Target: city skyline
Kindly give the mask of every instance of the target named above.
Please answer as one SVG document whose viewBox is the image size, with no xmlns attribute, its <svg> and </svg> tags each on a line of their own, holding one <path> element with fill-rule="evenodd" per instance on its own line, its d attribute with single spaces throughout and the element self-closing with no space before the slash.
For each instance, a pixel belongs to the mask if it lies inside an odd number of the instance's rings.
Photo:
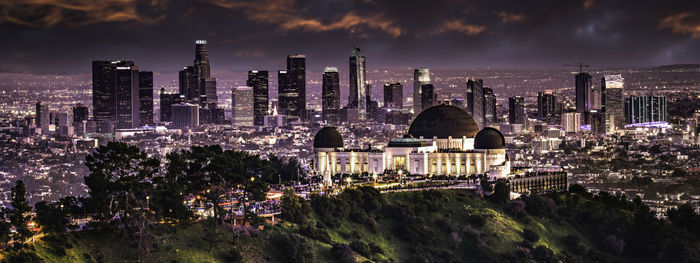
<svg viewBox="0 0 700 263">
<path fill-rule="evenodd" d="M 174 72 L 192 60 L 185 54 L 192 39 L 209 39 L 211 56 L 218 58 L 211 61 L 212 68 L 243 71 L 253 68 L 280 69 L 283 64 L 276 58 L 295 53 L 303 53 L 309 57 L 308 68 L 320 71 L 326 66 L 338 66 L 340 71 L 346 70 L 348 48 L 362 46 L 364 55 L 372 58 L 372 68 L 481 68 L 486 67 L 509 68 L 555 68 L 563 64 L 584 61 L 599 67 L 648 66 L 696 62 L 700 54 L 694 47 L 700 43 L 696 3 L 677 1 L 658 3 L 650 1 L 644 3 L 623 1 L 577 1 L 478 3 L 445 1 L 436 3 L 407 2 L 355 1 L 317 5 L 305 1 L 283 0 L 268 0 L 263 3 L 218 0 L 214 1 L 155 1 L 147 3 L 128 1 L 103 6 L 91 3 L 33 2 L 17 1 L 0 3 L 0 28 L 11 41 L 0 42 L 1 72 L 58 73 L 62 74 L 88 72 L 90 67 L 83 62 L 98 59 L 125 59 L 137 61 L 144 67 L 157 72 Z M 234 28 L 218 26 L 230 23 L 241 25 Z M 130 34 L 130 38 L 120 38 L 124 34 Z M 329 39 L 318 43 L 317 38 Z"/>
</svg>

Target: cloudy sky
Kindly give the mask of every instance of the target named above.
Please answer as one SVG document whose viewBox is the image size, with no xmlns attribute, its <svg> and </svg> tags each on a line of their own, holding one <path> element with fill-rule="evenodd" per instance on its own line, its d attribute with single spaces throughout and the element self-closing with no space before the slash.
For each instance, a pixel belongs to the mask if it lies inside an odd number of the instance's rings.
<svg viewBox="0 0 700 263">
<path fill-rule="evenodd" d="M 569 63 L 584 62 L 596 67 L 643 66 L 679 63 L 700 63 L 700 1 L 590 0 L 552 0 L 548 1 L 498 0 L 457 1 L 451 0 L 144 0 L 0 0 L 0 72 L 61 73 L 90 72 L 90 61 L 100 59 L 133 59 L 143 69 L 164 72 L 173 72 L 192 62 L 194 39 L 208 39 L 212 69 L 239 71 L 255 68 L 274 70 L 282 68 L 287 54 L 302 53 L 307 55 L 309 68 L 318 72 L 326 65 L 346 67 L 351 46 L 359 46 L 367 57 L 368 68 L 397 68 L 422 67 L 453 69 L 494 67 L 499 68 L 557 68 Z"/>
</svg>

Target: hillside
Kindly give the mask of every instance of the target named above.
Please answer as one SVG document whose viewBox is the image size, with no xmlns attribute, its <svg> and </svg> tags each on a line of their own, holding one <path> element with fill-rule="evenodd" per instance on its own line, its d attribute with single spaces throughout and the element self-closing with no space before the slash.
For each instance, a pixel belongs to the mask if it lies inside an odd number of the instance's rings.
<svg viewBox="0 0 700 263">
<path fill-rule="evenodd" d="M 231 262 L 241 260 L 245 262 L 363 262 L 367 260 L 379 262 L 485 262 L 491 261 L 522 262 L 533 260 L 544 262 L 559 260 L 570 262 L 615 261 L 655 262 L 655 259 L 627 253 L 625 249 L 632 251 L 633 242 L 623 242 L 624 234 L 609 244 L 622 246 L 619 251 L 610 250 L 606 241 L 601 241 L 597 231 L 608 228 L 603 225 L 578 224 L 555 214 L 560 214 L 577 199 L 582 200 L 589 198 L 570 194 L 552 195 L 552 199 L 537 198 L 500 205 L 484 200 L 470 192 L 448 190 L 395 193 L 380 195 L 369 189 L 347 191 L 335 198 L 315 197 L 311 202 L 313 210 L 306 218 L 303 211 L 311 208 L 302 201 L 301 213 L 289 212 L 286 217 L 299 223 L 287 221 L 273 225 L 265 225 L 263 230 L 245 229 L 241 234 L 236 246 L 232 245 L 233 233 L 216 225 L 217 234 L 211 235 L 210 224 L 202 221 L 174 227 L 160 245 L 154 245 L 147 255 L 141 255 L 142 261 L 161 262 Z M 110 262 L 137 261 L 136 248 L 124 240 L 120 235 L 94 231 L 87 231 L 48 236 L 33 244 L 32 251 L 46 262 Z M 606 215 L 590 215 L 585 220 L 593 224 L 602 216 L 616 221 L 619 216 L 632 220 L 633 215 L 622 209 L 610 209 Z M 688 250 L 683 251 L 691 260 L 697 260 L 697 236 L 692 236 Z M 600 200 L 587 203 L 595 207 Z M 530 209 L 524 211 L 524 204 L 529 204 Z M 559 207 L 548 200 L 562 203 Z M 618 225 L 621 230 L 628 226 Z"/>
</svg>

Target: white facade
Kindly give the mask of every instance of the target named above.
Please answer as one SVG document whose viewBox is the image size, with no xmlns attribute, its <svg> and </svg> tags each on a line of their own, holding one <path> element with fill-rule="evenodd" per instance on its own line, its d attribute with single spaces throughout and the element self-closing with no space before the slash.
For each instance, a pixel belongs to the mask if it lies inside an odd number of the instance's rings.
<svg viewBox="0 0 700 263">
<path fill-rule="evenodd" d="M 232 92 L 232 115 L 233 125 L 244 126 L 254 126 L 254 119 L 253 88 L 246 86 L 239 86 L 241 87 L 234 88 Z"/>
</svg>

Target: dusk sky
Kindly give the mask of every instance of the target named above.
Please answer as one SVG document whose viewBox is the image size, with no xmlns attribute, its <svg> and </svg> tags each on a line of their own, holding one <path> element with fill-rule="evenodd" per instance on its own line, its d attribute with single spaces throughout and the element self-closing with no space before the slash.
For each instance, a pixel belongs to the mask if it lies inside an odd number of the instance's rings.
<svg viewBox="0 0 700 263">
<path fill-rule="evenodd" d="M 250 69 L 265 69 L 273 71 L 283 67 L 286 55 L 296 53 L 307 54 L 307 68 L 318 72 L 325 66 L 347 67 L 351 46 L 359 46 L 367 58 L 368 69 L 426 67 L 437 69 L 496 68 L 558 68 L 565 64 L 584 62 L 596 67 L 643 66 L 682 63 L 697 63 L 700 59 L 700 1 L 604 1 L 600 0 L 504 1 L 325 0 L 321 1 L 299 0 L 209 0 L 187 1 L 161 0 L 142 1 L 128 0 L 0 0 L 0 71 L 38 73 L 85 73 L 90 71 L 90 61 L 104 59 L 133 59 L 143 70 L 174 72 L 193 62 L 194 39 L 206 39 L 209 43 L 209 52 L 213 70 L 243 71 Z"/>
</svg>

